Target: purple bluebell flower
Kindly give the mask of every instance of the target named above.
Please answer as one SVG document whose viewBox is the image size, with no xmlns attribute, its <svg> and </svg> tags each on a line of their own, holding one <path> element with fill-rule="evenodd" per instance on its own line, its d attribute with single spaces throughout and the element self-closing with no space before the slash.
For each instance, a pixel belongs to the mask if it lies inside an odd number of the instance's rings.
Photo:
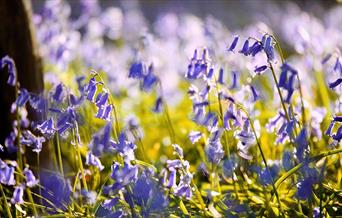
<svg viewBox="0 0 342 218">
<path fill-rule="evenodd" d="M 106 105 L 108 100 L 109 96 L 108 92 L 102 93 L 102 92 L 98 94 L 95 101 L 95 105 L 98 107 L 102 107 Z"/>
<path fill-rule="evenodd" d="M 33 187 L 38 184 L 38 181 L 31 170 L 30 170 L 26 167 L 23 171 L 24 176 L 25 174 L 26 181 L 26 185 L 31 188 L 32 187 Z"/>
<path fill-rule="evenodd" d="M 175 189 L 174 191 L 176 196 L 181 197 L 185 197 L 187 199 L 191 199 L 192 195 L 192 193 L 191 186 L 190 186 L 192 178 L 192 174 L 188 173 L 187 174 L 181 175 L 180 179 L 180 183 L 178 185 Z"/>
<path fill-rule="evenodd" d="M 62 101 L 64 97 L 63 88 L 63 84 L 61 83 L 59 84 L 55 87 L 55 90 L 53 94 L 52 93 L 52 98 L 55 102 L 59 103 L 62 102 Z"/>
<path fill-rule="evenodd" d="M 14 131 L 13 131 L 6 137 L 5 141 L 5 145 L 6 147 L 8 152 L 11 153 L 17 152 L 17 148 L 18 149 L 15 143 L 17 135 L 18 134 Z"/>
<path fill-rule="evenodd" d="M 249 49 L 248 53 L 252 55 L 253 57 L 257 54 L 263 50 L 262 44 L 260 42 L 256 41 Z"/>
<path fill-rule="evenodd" d="M 254 87 L 255 86 L 250 85 L 251 90 L 253 95 L 253 102 L 257 101 L 260 97 L 259 96 L 259 95 Z"/>
<path fill-rule="evenodd" d="M 57 119 L 57 121 L 56 128 L 59 134 L 62 134 L 68 130 L 72 127 L 73 127 L 76 121 L 77 121 L 77 117 L 76 112 L 73 107 L 68 107 L 65 112 L 60 113 Z"/>
<path fill-rule="evenodd" d="M 197 131 L 191 131 L 188 136 L 192 144 L 195 144 L 203 135 L 201 132 Z"/>
<path fill-rule="evenodd" d="M 166 165 L 167 163 L 167 167 L 170 171 L 176 169 L 180 169 L 184 167 L 184 164 L 187 165 L 188 165 L 188 162 L 184 162 L 184 163 L 180 160 L 178 159 L 174 159 L 176 160 L 167 160 Z"/>
<path fill-rule="evenodd" d="M 156 113 L 161 113 L 163 108 L 163 101 L 161 97 L 159 96 L 156 100 L 155 106 L 154 107 L 152 111 Z"/>
<path fill-rule="evenodd" d="M 23 185 L 19 185 L 17 186 L 16 186 L 11 199 L 11 203 L 14 204 L 23 204 L 24 202 L 23 197 L 24 191 L 24 187 Z"/>
<path fill-rule="evenodd" d="M 42 147 L 42 145 L 46 140 L 45 138 L 40 136 L 36 136 L 31 132 L 28 130 L 24 130 L 22 136 L 20 140 L 21 144 L 27 145 L 28 146 L 33 148 L 31 149 L 35 152 L 39 153 L 41 151 Z"/>
<path fill-rule="evenodd" d="M 20 93 L 16 101 L 16 103 L 17 107 L 21 107 L 24 106 L 29 99 L 30 98 L 30 94 L 29 93 L 26 89 L 22 88 L 21 90 L 20 88 Z"/>
<path fill-rule="evenodd" d="M 101 162 L 99 158 L 90 152 L 88 152 L 86 156 L 86 164 L 89 165 L 97 167 L 101 172 L 104 168 L 104 167 Z"/>
<path fill-rule="evenodd" d="M 254 70 L 255 73 L 260 74 L 268 68 L 266 65 L 261 65 L 263 66 L 256 66 Z"/>
<path fill-rule="evenodd" d="M 297 184 L 297 192 L 296 194 L 298 198 L 302 200 L 306 200 L 310 198 L 311 198 L 312 194 L 312 188 L 313 182 L 310 178 L 306 178 L 302 180 Z"/>
<path fill-rule="evenodd" d="M 217 82 L 223 85 L 224 83 L 224 77 L 223 79 L 224 73 L 223 68 L 220 68 L 219 73 L 218 79 Z"/>
<path fill-rule="evenodd" d="M 295 154 L 297 158 L 299 161 L 303 161 L 305 156 L 305 152 L 307 152 L 308 143 L 307 138 L 307 130 L 304 128 L 303 128 L 295 140 L 296 147 L 296 151 Z"/>
<path fill-rule="evenodd" d="M 338 78 L 338 79 L 331 83 L 329 83 L 329 88 L 332 89 L 336 88 L 338 86 L 342 83 L 342 78 Z"/>
<path fill-rule="evenodd" d="M 17 79 L 16 77 L 17 75 L 15 63 L 13 59 L 6 55 L 1 60 L 1 69 L 4 69 L 7 64 L 8 70 L 8 72 L 9 76 L 7 81 L 7 85 L 8 84 L 14 87 L 16 84 Z"/>
<path fill-rule="evenodd" d="M 234 52 L 234 50 L 238 42 L 239 38 L 239 36 L 235 36 L 229 48 L 228 47 L 228 51 L 230 51 Z"/>
<path fill-rule="evenodd" d="M 1 183 L 5 185 L 11 185 L 9 186 L 15 185 L 16 181 L 15 180 L 14 173 L 15 169 L 14 165 L 8 164 L 7 164 L 0 159 L 0 183 Z"/>
<path fill-rule="evenodd" d="M 88 84 L 87 85 L 85 89 L 87 94 L 87 98 L 88 100 L 93 102 L 94 100 L 97 89 L 97 83 L 94 77 L 90 79 Z"/>
<path fill-rule="evenodd" d="M 110 210 L 119 202 L 119 198 L 117 197 L 113 197 L 115 198 L 108 199 L 103 202 L 102 205 L 105 209 Z"/>
<path fill-rule="evenodd" d="M 334 71 L 338 72 L 338 73 L 342 74 L 342 65 L 340 59 L 339 61 L 339 56 L 336 60 L 336 62 L 334 66 Z"/>
<path fill-rule="evenodd" d="M 131 78 L 138 79 L 142 79 L 144 75 L 144 66 L 142 62 L 133 62 L 129 70 L 129 74 L 128 77 Z"/>
<path fill-rule="evenodd" d="M 78 97 L 74 96 L 76 95 L 70 94 L 70 102 L 72 106 L 77 106 L 81 104 L 83 100 L 83 96 Z"/>
<path fill-rule="evenodd" d="M 171 188 L 175 188 L 176 186 L 176 171 L 175 169 L 171 169 L 169 173 L 169 176 L 167 182 L 168 180 L 166 187 Z"/>
<path fill-rule="evenodd" d="M 144 75 L 142 83 L 142 90 L 147 91 L 145 92 L 149 92 L 156 83 L 157 83 L 158 79 L 154 74 L 153 71 L 153 66 L 152 63 L 149 67 L 147 75 Z"/>
<path fill-rule="evenodd" d="M 293 155 L 290 151 L 284 151 L 283 154 L 282 160 L 282 164 L 285 170 L 287 171 L 293 168 L 295 163 L 294 164 Z"/>
<path fill-rule="evenodd" d="M 31 94 L 30 97 L 29 102 L 31 107 L 37 111 L 38 112 L 44 112 L 46 109 L 46 105 L 47 105 L 46 101 L 42 96 L 36 95 Z"/>
<path fill-rule="evenodd" d="M 43 197 L 43 204 L 47 206 L 51 204 L 46 201 L 47 200 L 48 200 L 53 203 L 56 207 L 62 209 L 66 209 L 70 201 L 71 189 L 71 187 L 69 183 L 61 176 L 55 173 L 48 172 L 42 171 L 40 177 L 40 186 L 45 187 L 41 189 L 41 194 Z"/>
<path fill-rule="evenodd" d="M 134 150 L 136 149 L 136 145 L 132 142 L 126 140 L 126 136 L 124 132 L 121 132 L 119 136 L 118 142 L 110 141 L 112 142 L 110 142 L 113 149 L 122 156 L 130 160 L 134 159 Z"/>
<path fill-rule="evenodd" d="M 51 118 L 49 118 L 49 119 L 38 125 L 37 126 L 36 128 L 43 134 L 48 138 L 50 138 L 53 134 L 54 136 L 55 131 L 56 131 L 54 127 L 53 119 Z"/>
<path fill-rule="evenodd" d="M 232 90 L 232 89 L 236 89 L 238 85 L 238 81 L 237 74 L 238 74 L 236 71 L 232 71 L 233 78 L 232 79 L 232 85 L 228 88 Z"/>
<path fill-rule="evenodd" d="M 323 58 L 321 63 L 324 64 L 328 62 L 332 56 L 332 54 L 330 53 L 325 56 L 323 57 L 325 58 Z"/>
<path fill-rule="evenodd" d="M 263 43 L 264 50 L 266 54 L 269 61 L 272 61 L 274 58 L 274 51 L 272 43 L 272 38 L 271 36 L 267 36 L 264 45 Z"/>
<path fill-rule="evenodd" d="M 211 132 L 206 149 L 206 154 L 208 159 L 211 163 L 218 164 L 222 159 L 224 155 L 224 153 L 220 139 L 222 134 L 222 130 L 219 128 L 213 128 Z"/>
<path fill-rule="evenodd" d="M 235 155 L 231 155 L 231 156 L 224 160 L 223 163 L 222 167 L 223 171 L 225 177 L 229 178 L 233 177 L 234 170 L 236 169 L 238 165 L 237 162 L 236 157 Z"/>
<path fill-rule="evenodd" d="M 127 160 L 126 162 L 125 160 L 123 168 L 120 164 L 116 163 L 115 162 L 112 166 L 112 171 L 111 178 L 114 179 L 115 183 L 109 187 L 112 189 L 114 189 L 118 190 L 127 185 L 131 183 L 135 183 L 137 181 L 138 177 L 138 167 L 136 166 L 131 165 Z"/>
<path fill-rule="evenodd" d="M 108 122 L 101 130 L 92 136 L 92 140 L 89 146 L 89 147 L 94 155 L 96 156 L 100 156 L 104 153 L 102 152 L 108 152 L 112 150 L 111 148 L 110 137 L 111 132 L 112 128 L 112 123 L 110 122 Z"/>
<path fill-rule="evenodd" d="M 242 157 L 246 159 L 250 159 L 253 157 L 249 155 L 249 148 L 255 143 L 255 139 L 254 134 L 250 131 L 248 118 L 244 121 L 243 128 L 237 135 L 238 139 L 239 139 L 238 148 L 238 154 Z"/>
<path fill-rule="evenodd" d="M 246 40 L 245 41 L 242 48 L 239 52 L 240 53 L 244 54 L 246 56 L 250 55 L 249 54 L 249 40 L 248 39 Z"/>
</svg>

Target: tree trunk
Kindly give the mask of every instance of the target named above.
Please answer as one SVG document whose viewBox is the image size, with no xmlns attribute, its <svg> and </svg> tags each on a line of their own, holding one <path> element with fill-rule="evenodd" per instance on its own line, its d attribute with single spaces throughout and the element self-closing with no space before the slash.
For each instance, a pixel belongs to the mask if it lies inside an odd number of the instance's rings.
<svg viewBox="0 0 342 218">
<path fill-rule="evenodd" d="M 35 40 L 34 31 L 34 27 L 32 21 L 32 12 L 30 0 L 0 0 L 0 58 L 7 55 L 14 59 L 16 65 L 20 87 L 25 88 L 30 92 L 40 94 L 44 88 L 41 59 L 38 53 L 38 48 Z M 0 115 L 1 119 L 0 130 L 0 143 L 3 144 L 5 139 L 12 129 L 12 123 L 16 116 L 10 112 L 11 105 L 15 100 L 15 90 L 6 83 L 8 76 L 7 70 L 1 70 L 0 75 L 0 86 L 1 90 L 0 95 Z M 31 120 L 36 120 L 40 117 L 27 107 L 28 111 L 28 118 Z M 29 163 L 35 155 L 28 153 L 27 156 Z M 8 154 L 0 154 L 3 156 L 9 157 Z M 45 156 L 45 154 L 41 154 L 41 156 Z"/>
</svg>

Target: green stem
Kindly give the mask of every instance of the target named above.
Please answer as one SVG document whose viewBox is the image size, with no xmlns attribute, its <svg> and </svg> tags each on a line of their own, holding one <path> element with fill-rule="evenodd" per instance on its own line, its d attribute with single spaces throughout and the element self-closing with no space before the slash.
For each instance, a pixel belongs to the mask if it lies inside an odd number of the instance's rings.
<svg viewBox="0 0 342 218">
<path fill-rule="evenodd" d="M 57 133 L 56 135 L 57 151 L 58 156 L 58 160 L 60 171 L 62 176 L 64 177 L 63 163 L 62 160 L 61 148 L 59 139 L 59 135 Z"/>
<path fill-rule="evenodd" d="M 4 203 L 6 210 L 6 212 L 9 218 L 12 218 L 12 215 L 9 207 L 7 202 L 7 198 L 5 194 L 1 183 L 0 184 L 0 190 L 3 197 Z"/>
</svg>

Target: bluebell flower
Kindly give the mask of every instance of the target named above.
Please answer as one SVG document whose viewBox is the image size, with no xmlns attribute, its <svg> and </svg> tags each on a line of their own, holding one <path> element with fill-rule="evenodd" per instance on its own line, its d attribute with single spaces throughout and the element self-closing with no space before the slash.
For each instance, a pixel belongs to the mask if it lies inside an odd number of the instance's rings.
<svg viewBox="0 0 342 218">
<path fill-rule="evenodd" d="M 84 162 L 88 165 L 89 165 L 97 167 L 101 172 L 104 168 L 104 167 L 101 162 L 99 158 L 90 152 L 88 152 L 86 156 L 86 162 Z"/>
<path fill-rule="evenodd" d="M 223 79 L 224 73 L 223 68 L 220 68 L 219 73 L 218 79 L 217 82 L 223 85 L 224 83 L 224 77 Z"/>
<path fill-rule="evenodd" d="M 52 93 L 52 98 L 55 102 L 59 103 L 62 102 L 63 98 L 64 98 L 63 89 L 63 84 L 61 83 L 59 84 L 55 87 L 55 90 L 53 94 Z"/>
<path fill-rule="evenodd" d="M 233 176 L 234 171 L 237 167 L 238 166 L 237 161 L 235 155 L 232 155 L 230 156 L 226 159 L 223 161 L 222 169 L 223 169 L 224 176 L 228 178 L 232 178 Z"/>
<path fill-rule="evenodd" d="M 272 38 L 271 36 L 267 36 L 264 45 L 263 43 L 264 50 L 266 54 L 269 61 L 272 61 L 274 58 L 274 51 L 272 43 Z"/>
<path fill-rule="evenodd" d="M 53 134 L 54 136 L 55 131 L 56 131 L 54 127 L 53 119 L 51 118 L 49 118 L 49 119 L 38 125 L 37 126 L 36 128 L 43 134 L 48 138 L 50 138 Z"/>
<path fill-rule="evenodd" d="M 334 66 L 334 71 L 338 72 L 338 73 L 342 74 L 342 65 L 340 60 L 339 59 L 338 57 L 336 60 L 336 62 Z"/>
<path fill-rule="evenodd" d="M 188 136 L 192 144 L 195 144 L 203 135 L 204 134 L 198 131 L 191 131 Z"/>
<path fill-rule="evenodd" d="M 154 107 L 152 111 L 156 113 L 161 113 L 163 108 L 163 101 L 161 97 L 159 96 L 156 100 L 155 106 Z"/>
<path fill-rule="evenodd" d="M 254 87 L 255 86 L 250 85 L 251 90 L 253 95 L 253 102 L 257 101 L 260 97 L 259 96 L 259 95 Z"/>
<path fill-rule="evenodd" d="M 86 87 L 85 90 L 87 94 L 87 99 L 92 102 L 94 101 L 95 96 L 97 89 L 97 83 L 94 77 L 90 79 L 89 82 Z"/>
<path fill-rule="evenodd" d="M 35 136 L 33 133 L 28 130 L 24 130 L 22 133 L 22 136 L 20 140 L 21 144 L 26 145 L 33 148 L 32 149 L 33 151 L 39 153 L 41 151 L 42 147 L 42 144 L 47 140 L 43 137 L 39 136 Z"/>
<path fill-rule="evenodd" d="M 41 189 L 42 200 L 44 205 L 48 206 L 52 206 L 45 199 L 49 200 L 51 202 L 58 208 L 62 209 L 66 209 L 70 201 L 71 189 L 70 185 L 64 178 L 59 175 L 55 173 L 48 172 L 42 171 L 40 177 L 40 185 L 45 188 Z"/>
<path fill-rule="evenodd" d="M 129 70 L 129 74 L 128 77 L 131 78 L 138 79 L 142 79 L 144 75 L 144 67 L 142 62 L 133 62 Z"/>
<path fill-rule="evenodd" d="M 249 155 L 249 148 L 253 145 L 255 144 L 255 139 L 254 134 L 250 131 L 248 119 L 245 119 L 242 130 L 237 134 L 237 136 L 239 140 L 237 147 L 238 147 L 238 154 L 242 157 L 246 159 L 251 159 L 252 157 L 253 156 Z"/>
<path fill-rule="evenodd" d="M 153 67 L 152 63 L 149 67 L 147 75 L 144 75 L 142 85 L 142 89 L 147 92 L 149 92 L 156 83 L 157 83 L 158 79 L 154 74 L 153 71 Z"/>
<path fill-rule="evenodd" d="M 245 41 L 242 48 L 239 52 L 240 53 L 244 54 L 246 56 L 250 55 L 249 54 L 249 40 L 248 39 L 246 40 Z"/>
<path fill-rule="evenodd" d="M 46 109 L 47 104 L 45 99 L 42 96 L 36 95 L 31 94 L 29 100 L 30 106 L 38 112 L 44 112 Z"/>
<path fill-rule="evenodd" d="M 287 171 L 293 168 L 295 164 L 294 162 L 293 155 L 290 151 L 284 151 L 283 154 L 282 160 L 282 164 L 285 170 Z"/>
<path fill-rule="evenodd" d="M 70 94 L 70 102 L 72 106 L 77 106 L 81 104 L 83 100 L 83 96 L 78 97 L 74 96 L 76 95 Z"/>
<path fill-rule="evenodd" d="M 115 198 L 108 199 L 103 202 L 102 205 L 105 209 L 111 210 L 119 201 L 119 198 L 117 197 L 113 197 Z"/>
<path fill-rule="evenodd" d="M 7 85 L 8 84 L 14 87 L 16 85 L 17 79 L 16 77 L 17 75 L 15 63 L 13 59 L 6 55 L 1 60 L 1 69 L 4 69 L 7 64 L 8 70 L 8 72 L 9 76 L 7 81 Z"/>
<path fill-rule="evenodd" d="M 302 180 L 297 184 L 297 192 L 296 194 L 298 198 L 302 200 L 306 200 L 310 198 L 311 198 L 312 194 L 312 188 L 313 182 L 310 178 L 306 178 Z"/>
<path fill-rule="evenodd" d="M 191 184 L 190 186 L 192 179 L 192 174 L 189 173 L 181 175 L 179 184 L 178 185 L 175 189 L 174 192 L 176 196 L 181 197 L 185 197 L 187 199 L 191 199 L 192 195 Z"/>
<path fill-rule="evenodd" d="M 100 107 L 104 107 L 107 103 L 109 96 L 108 92 L 102 93 L 102 92 L 98 94 L 95 101 L 95 105 L 99 108 Z"/>
<path fill-rule="evenodd" d="M 257 54 L 263 50 L 263 47 L 261 43 L 257 41 L 249 48 L 248 54 L 251 54 L 253 57 Z"/>
<path fill-rule="evenodd" d="M 295 140 L 296 147 L 296 151 L 295 154 L 297 158 L 299 161 L 303 161 L 305 156 L 305 151 L 306 153 L 308 145 L 307 136 L 307 130 L 304 128 L 303 128 Z"/>
<path fill-rule="evenodd" d="M 16 139 L 17 135 L 16 131 L 12 131 L 6 138 L 5 141 L 5 145 L 7 149 L 7 152 L 12 153 L 17 152 L 17 148 L 18 149 L 16 145 Z"/>
<path fill-rule="evenodd" d="M 165 178 L 165 182 L 168 181 L 166 187 L 171 188 L 175 188 L 176 186 L 176 171 L 175 169 L 171 169 L 169 173 L 169 175 L 167 179 L 167 181 Z"/>
<path fill-rule="evenodd" d="M 331 83 L 329 83 L 329 88 L 333 89 L 340 85 L 342 82 L 342 78 L 340 78 Z"/>
<path fill-rule="evenodd" d="M 332 136 L 333 139 L 337 141 L 340 141 L 342 138 L 342 126 L 340 126 L 337 130 L 337 132 L 333 135 Z"/>
<path fill-rule="evenodd" d="M 15 180 L 14 174 L 15 168 L 13 165 L 9 164 L 7 164 L 0 159 L 0 183 L 5 184 L 3 185 L 8 185 L 10 186 L 15 185 L 16 181 Z"/>
<path fill-rule="evenodd" d="M 108 152 L 112 150 L 110 141 L 111 137 L 112 123 L 110 122 L 108 122 L 101 130 L 92 136 L 92 140 L 89 146 L 90 149 L 95 156 L 100 156 L 104 153 L 102 152 Z"/>
<path fill-rule="evenodd" d="M 232 71 L 233 76 L 232 81 L 232 85 L 228 88 L 231 89 L 236 89 L 238 85 L 237 72 L 236 71 Z"/>
<path fill-rule="evenodd" d="M 20 93 L 16 101 L 16 103 L 17 107 L 21 107 L 24 106 L 29 99 L 30 98 L 30 94 L 29 93 L 26 89 L 22 88 L 21 90 L 20 88 Z"/>
<path fill-rule="evenodd" d="M 187 168 L 188 165 L 188 162 L 186 161 L 182 162 L 181 160 L 177 159 L 173 160 L 167 160 L 167 168 L 171 171 L 175 169 L 180 169 L 184 167 L 185 164 Z"/>
<path fill-rule="evenodd" d="M 77 117 L 76 112 L 73 107 L 68 107 L 65 112 L 60 113 L 57 119 L 57 121 L 56 128 L 59 134 L 62 134 L 74 126 L 75 122 L 77 121 Z"/>
<path fill-rule="evenodd" d="M 228 51 L 230 51 L 234 52 L 234 50 L 238 42 L 239 38 L 239 36 L 235 36 L 229 48 L 228 47 Z"/>
<path fill-rule="evenodd" d="M 110 117 L 111 110 L 112 112 L 113 106 L 111 105 L 105 105 L 107 106 L 103 106 L 98 108 L 98 113 L 97 111 L 96 117 L 107 121 L 110 121 L 111 115 Z"/>
<path fill-rule="evenodd" d="M 110 141 L 112 142 L 110 142 L 113 149 L 122 156 L 130 160 L 134 159 L 134 150 L 136 149 L 136 145 L 132 142 L 126 140 L 126 136 L 124 132 L 121 132 L 119 136 L 118 142 Z"/>
<path fill-rule="evenodd" d="M 38 184 L 38 181 L 31 170 L 30 170 L 26 167 L 23 171 L 23 173 L 26 179 L 26 185 L 31 188 L 32 187 L 33 187 Z"/>
<path fill-rule="evenodd" d="M 254 70 L 255 73 L 259 74 L 266 70 L 268 67 L 265 65 L 261 65 L 263 66 L 256 66 Z"/>
<path fill-rule="evenodd" d="M 332 54 L 330 53 L 325 56 L 323 57 L 325 58 L 323 58 L 321 63 L 323 64 L 327 63 L 332 56 Z"/>
<path fill-rule="evenodd" d="M 19 185 L 17 186 L 16 186 L 11 199 L 11 203 L 14 204 L 23 204 L 24 202 L 23 197 L 24 191 L 24 187 L 23 185 Z"/>
<path fill-rule="evenodd" d="M 138 167 L 136 166 L 131 165 L 128 161 L 125 161 L 123 166 L 115 162 L 112 166 L 111 168 L 112 168 L 111 178 L 114 179 L 115 183 L 109 187 L 110 192 L 111 191 L 115 191 L 119 190 L 125 186 L 131 183 L 135 183 L 137 181 L 138 177 Z"/>
<path fill-rule="evenodd" d="M 220 139 L 222 132 L 222 130 L 218 128 L 214 128 L 211 132 L 210 137 L 207 144 L 206 149 L 206 155 L 208 159 L 208 161 L 215 164 L 219 164 L 219 163 L 222 159 L 224 157 L 224 153 Z"/>
<path fill-rule="evenodd" d="M 278 175 L 279 171 L 279 165 L 277 163 L 273 163 L 273 164 L 268 166 L 268 168 L 264 168 L 264 169 L 260 171 L 259 176 L 259 180 L 262 185 L 268 185 L 272 184 L 272 183 L 277 175 Z"/>
</svg>

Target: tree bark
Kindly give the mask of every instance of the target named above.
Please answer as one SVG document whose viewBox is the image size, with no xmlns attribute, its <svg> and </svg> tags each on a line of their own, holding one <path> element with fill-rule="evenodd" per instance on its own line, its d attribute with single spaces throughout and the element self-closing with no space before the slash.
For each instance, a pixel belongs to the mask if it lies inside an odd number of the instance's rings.
<svg viewBox="0 0 342 218">
<path fill-rule="evenodd" d="M 42 69 L 42 64 L 35 38 L 32 20 L 32 15 L 31 2 L 28 0 L 0 0 L 0 59 L 6 55 L 7 55 L 14 59 L 16 66 L 20 87 L 25 88 L 30 92 L 40 94 L 44 88 Z M 4 140 L 12 130 L 12 123 L 15 118 L 15 114 L 10 113 L 11 105 L 15 100 L 15 89 L 7 84 L 8 73 L 6 69 L 0 71 L 0 86 L 1 90 L 0 95 L 0 115 L 1 119 L 0 130 L 0 143 L 4 146 Z M 28 107 L 28 118 L 31 120 L 37 120 L 39 117 L 33 110 Z M 9 158 L 8 154 L 0 154 Z M 33 156 L 33 154 L 29 154 L 29 156 Z"/>
</svg>

